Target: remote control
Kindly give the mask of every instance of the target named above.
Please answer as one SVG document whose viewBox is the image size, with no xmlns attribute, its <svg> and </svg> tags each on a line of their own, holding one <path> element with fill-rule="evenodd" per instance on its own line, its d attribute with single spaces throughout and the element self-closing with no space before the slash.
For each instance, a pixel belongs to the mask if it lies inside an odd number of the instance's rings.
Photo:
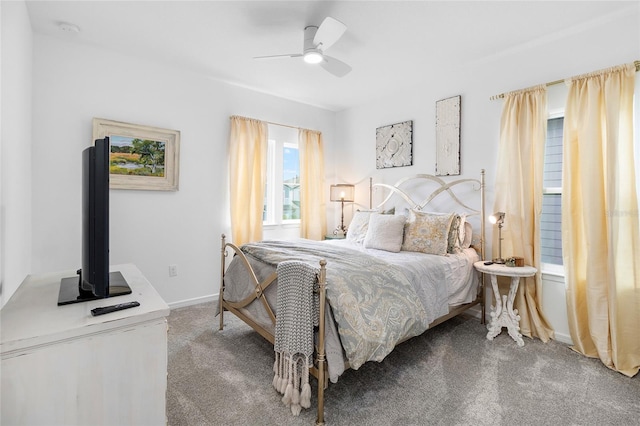
<svg viewBox="0 0 640 426">
<path fill-rule="evenodd" d="M 483 265 L 491 265 L 495 263 L 491 261 L 487 261 L 483 263 L 485 264 Z"/>
<path fill-rule="evenodd" d="M 94 316 L 105 314 L 117 311 L 135 307 L 140 306 L 140 303 L 136 301 L 131 301 L 133 302 L 129 302 L 113 305 L 95 308 L 91 310 L 91 314 Z"/>
</svg>

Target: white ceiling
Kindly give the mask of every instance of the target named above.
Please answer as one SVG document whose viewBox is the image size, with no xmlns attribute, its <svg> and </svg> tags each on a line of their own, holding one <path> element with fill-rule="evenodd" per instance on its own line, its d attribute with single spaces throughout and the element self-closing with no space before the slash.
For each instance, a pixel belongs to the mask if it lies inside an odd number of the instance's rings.
<svg viewBox="0 0 640 426">
<path fill-rule="evenodd" d="M 402 90 L 451 70 L 484 62 L 508 53 L 518 51 L 596 26 L 624 13 L 638 13 L 638 1 L 559 2 L 555 1 L 467 2 L 447 1 L 194 1 L 27 1 L 33 31 L 150 59 L 171 66 L 179 67 L 220 80 L 305 103 L 337 111 Z M 342 78 L 337 78 L 316 66 L 306 64 L 299 58 L 258 61 L 253 56 L 301 52 L 304 28 L 308 25 L 319 25 L 327 15 L 346 23 L 347 32 L 327 53 L 353 66 L 353 72 Z M 80 27 L 80 33 L 76 34 L 61 31 L 58 26 L 62 21 Z"/>
</svg>

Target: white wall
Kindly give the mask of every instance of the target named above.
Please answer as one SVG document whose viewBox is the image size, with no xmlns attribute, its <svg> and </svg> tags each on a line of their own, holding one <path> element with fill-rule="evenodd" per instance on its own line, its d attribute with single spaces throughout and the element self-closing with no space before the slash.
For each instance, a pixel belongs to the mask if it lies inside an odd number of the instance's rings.
<svg viewBox="0 0 640 426">
<path fill-rule="evenodd" d="M 217 295 L 219 287 L 220 234 L 230 232 L 227 196 L 227 150 L 230 116 L 235 114 L 323 131 L 327 152 L 333 151 L 335 113 L 214 81 L 204 76 L 186 73 L 166 64 L 154 63 L 128 56 L 47 36 L 36 35 L 34 39 L 33 172 L 33 273 L 78 268 L 80 260 L 80 153 L 92 141 L 92 118 L 96 117 L 177 130 L 181 130 L 180 167 L 180 188 L 178 192 L 112 190 L 110 194 L 110 264 L 135 263 L 165 300 L 174 306 Z M 179 276 L 170 278 L 167 267 L 176 264 Z"/>
<path fill-rule="evenodd" d="M 152 63 L 94 47 L 76 45 L 62 39 L 31 34 L 24 3 L 2 2 L 2 236 L 2 274 L 4 303 L 27 273 L 78 268 L 80 252 L 79 204 L 80 200 L 80 151 L 91 143 L 91 118 L 98 117 L 174 129 L 182 131 L 180 191 L 174 193 L 139 191 L 111 191 L 111 263 L 135 262 L 167 301 L 173 304 L 214 295 L 218 292 L 219 233 L 228 231 L 226 163 L 229 115 L 236 114 L 319 130 L 324 133 L 327 170 L 326 185 L 342 182 L 357 183 L 357 204 L 344 207 L 347 223 L 353 208 L 368 205 L 367 179 L 372 175 L 376 181 L 391 182 L 406 174 L 435 172 L 435 101 L 462 94 L 462 176 L 477 177 L 481 167 L 487 170 L 487 211 L 492 211 L 501 101 L 489 101 L 492 95 L 639 59 L 640 28 L 637 12 L 603 16 L 601 22 L 567 30 L 476 60 L 469 58 L 468 66 L 462 69 L 437 68 L 438 77 L 398 94 L 336 114 L 214 81 L 200 75 L 188 74 L 165 64 Z M 414 120 L 414 167 L 375 170 L 375 128 L 408 119 Z M 328 203 L 328 231 L 339 221 L 339 208 Z M 178 277 L 168 278 L 168 264 L 178 264 Z M 34 95 L 31 117 L 31 89 Z"/>
<path fill-rule="evenodd" d="M 437 69 L 439 77 L 426 80 L 422 84 L 388 98 L 340 112 L 337 118 L 337 134 L 341 142 L 340 155 L 336 156 L 336 172 L 341 181 L 359 184 L 357 188 L 357 206 L 366 206 L 368 202 L 368 177 L 373 176 L 375 182 L 393 183 L 401 177 L 413 174 L 435 172 L 435 101 L 457 95 L 462 96 L 461 159 L 461 177 L 478 177 L 481 168 L 487 169 L 487 215 L 493 212 L 494 195 L 493 188 L 495 180 L 502 100 L 489 100 L 492 95 L 528 87 L 640 59 L 640 19 L 637 6 L 631 5 L 624 12 L 602 17 L 600 22 L 592 22 L 577 28 L 568 28 L 560 34 L 550 34 L 540 40 L 532 40 L 507 52 L 498 52 L 489 57 L 469 61 L 466 67 L 459 69 Z M 412 119 L 414 123 L 414 166 L 379 170 L 375 169 L 375 129 L 381 126 Z M 543 310 L 550 313 L 549 320 L 564 338 L 568 336 L 563 283 L 557 280 L 547 280 L 546 285 L 554 286 L 543 291 L 560 297 L 543 297 Z M 487 257 L 491 257 L 492 228 L 487 224 Z M 351 211 L 345 221 L 350 220 Z"/>
<path fill-rule="evenodd" d="M 4 2 L 0 2 L 1 25 L 1 112 L 0 125 L 1 129 L 0 150 L 1 173 L 0 178 L 0 307 L 4 305 L 30 271 L 32 254 L 31 249 L 31 129 L 32 119 L 31 115 L 32 41 L 31 27 L 25 2 Z"/>
</svg>

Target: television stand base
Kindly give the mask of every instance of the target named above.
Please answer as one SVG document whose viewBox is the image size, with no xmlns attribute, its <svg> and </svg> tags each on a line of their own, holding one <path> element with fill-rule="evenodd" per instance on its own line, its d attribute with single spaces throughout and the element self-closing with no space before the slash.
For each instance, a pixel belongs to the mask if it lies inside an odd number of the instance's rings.
<svg viewBox="0 0 640 426">
<path fill-rule="evenodd" d="M 89 301 L 93 300 L 102 299 L 91 294 L 80 294 L 78 283 L 79 277 L 75 276 L 61 279 L 58 301 L 58 306 Z M 109 272 L 109 294 L 108 298 L 124 295 L 132 293 L 131 289 L 123 275 L 119 271 Z"/>
</svg>

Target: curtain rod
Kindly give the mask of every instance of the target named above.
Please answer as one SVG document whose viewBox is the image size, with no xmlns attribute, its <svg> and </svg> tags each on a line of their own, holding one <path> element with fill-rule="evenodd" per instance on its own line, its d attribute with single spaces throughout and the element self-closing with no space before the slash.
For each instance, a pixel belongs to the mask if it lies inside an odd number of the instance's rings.
<svg viewBox="0 0 640 426">
<path fill-rule="evenodd" d="M 550 82 L 545 83 L 546 86 L 551 86 L 562 83 L 566 80 L 564 79 L 560 79 L 562 80 L 557 80 Z M 491 96 L 489 100 L 503 99 L 505 95 L 505 93 L 501 93 L 501 94 Z M 636 71 L 636 72 L 640 71 L 640 60 L 635 60 L 634 63 Z"/>
<path fill-rule="evenodd" d="M 234 115 L 230 117 L 233 118 L 235 117 L 250 120 L 254 120 L 263 122 L 269 124 L 289 128 L 300 130 L 307 130 L 309 131 L 321 133 L 320 131 L 311 129 L 307 129 L 295 126 L 278 123 L 265 120 L 260 120 L 242 116 L 236 115 Z"/>
</svg>

